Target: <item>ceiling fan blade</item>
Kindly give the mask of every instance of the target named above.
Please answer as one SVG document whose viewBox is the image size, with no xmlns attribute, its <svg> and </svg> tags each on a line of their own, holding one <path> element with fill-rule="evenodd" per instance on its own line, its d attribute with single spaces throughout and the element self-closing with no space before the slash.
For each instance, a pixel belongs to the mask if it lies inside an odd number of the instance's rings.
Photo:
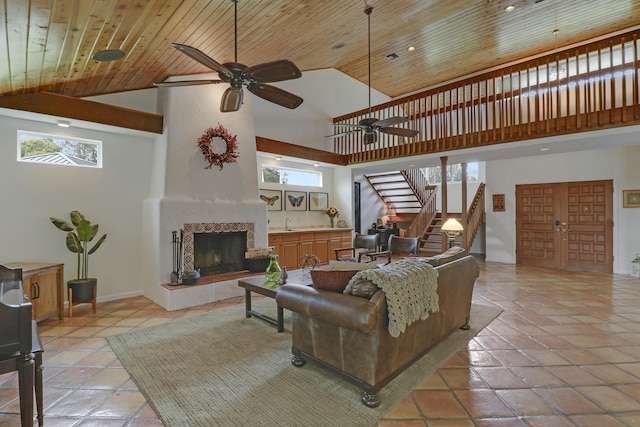
<svg viewBox="0 0 640 427">
<path fill-rule="evenodd" d="M 413 137 L 417 135 L 418 135 L 419 131 L 410 129 L 391 127 L 385 127 L 383 128 L 379 128 L 379 131 L 389 134 L 406 137 Z"/>
<path fill-rule="evenodd" d="M 355 133 L 360 131 L 360 129 L 355 129 L 353 130 L 347 131 L 331 135 L 328 135 L 323 138 L 332 138 L 344 136 Z"/>
<path fill-rule="evenodd" d="M 333 126 L 340 127 L 356 127 L 362 129 L 366 129 L 367 126 L 366 125 L 358 124 L 337 123 L 332 123 Z"/>
<path fill-rule="evenodd" d="M 290 109 L 295 109 L 303 102 L 302 98 L 284 90 L 271 85 L 259 83 L 250 83 L 247 87 L 252 93 L 268 101 Z"/>
<path fill-rule="evenodd" d="M 239 110 L 242 104 L 243 100 L 243 95 L 244 93 L 242 87 L 236 87 L 230 86 L 224 93 L 221 100 L 220 109 L 221 112 L 234 112 Z"/>
<path fill-rule="evenodd" d="M 380 128 L 384 128 L 407 122 L 409 119 L 405 117 L 390 117 L 390 118 L 379 120 L 375 122 L 375 126 Z"/>
<path fill-rule="evenodd" d="M 302 76 L 301 72 L 295 64 L 287 59 L 264 63 L 249 67 L 244 70 L 243 75 L 259 83 L 266 83 L 282 81 L 300 78 Z"/>
<path fill-rule="evenodd" d="M 214 84 L 223 83 L 224 81 L 215 79 L 217 80 L 200 80 L 182 81 L 160 82 L 156 83 L 155 81 L 152 86 L 159 87 L 169 87 L 188 86 L 197 85 Z"/>
<path fill-rule="evenodd" d="M 210 57 L 199 50 L 190 46 L 185 45 L 176 43 L 172 43 L 172 47 L 176 48 L 176 49 L 211 69 L 218 72 L 221 76 L 221 78 L 225 78 L 230 79 L 233 77 L 233 73 L 223 65 L 217 62 Z"/>
</svg>

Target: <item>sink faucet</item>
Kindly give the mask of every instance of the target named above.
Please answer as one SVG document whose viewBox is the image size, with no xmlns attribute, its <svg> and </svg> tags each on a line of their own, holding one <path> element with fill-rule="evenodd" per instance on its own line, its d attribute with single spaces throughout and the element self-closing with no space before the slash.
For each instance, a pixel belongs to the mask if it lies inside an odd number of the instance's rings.
<svg viewBox="0 0 640 427">
<path fill-rule="evenodd" d="M 288 224 L 291 219 L 290 217 L 286 217 L 285 222 L 285 231 L 291 230 L 290 229 L 290 228 Z"/>
</svg>

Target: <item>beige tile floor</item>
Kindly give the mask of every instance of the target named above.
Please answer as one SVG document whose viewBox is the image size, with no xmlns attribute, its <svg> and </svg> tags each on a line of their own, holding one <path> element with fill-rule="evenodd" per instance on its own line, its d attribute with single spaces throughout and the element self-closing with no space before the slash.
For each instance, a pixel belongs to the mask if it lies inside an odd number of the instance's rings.
<svg viewBox="0 0 640 427">
<path fill-rule="evenodd" d="M 378 427 L 555 426 L 640 426 L 640 279 L 627 276 L 565 271 L 481 262 L 481 275 L 476 284 L 474 298 L 476 302 L 491 301 L 505 310 L 470 343 L 467 349 L 454 355 L 380 421 Z M 161 424 L 111 350 L 105 339 L 107 335 L 161 323 L 242 302 L 242 297 L 169 313 L 143 297 L 98 304 L 98 314 L 90 313 L 90 306 L 78 306 L 72 319 L 45 321 L 39 325 L 45 348 L 45 422 L 46 426 L 148 426 Z M 18 426 L 17 378 L 15 374 L 0 375 L 0 426 Z"/>
</svg>

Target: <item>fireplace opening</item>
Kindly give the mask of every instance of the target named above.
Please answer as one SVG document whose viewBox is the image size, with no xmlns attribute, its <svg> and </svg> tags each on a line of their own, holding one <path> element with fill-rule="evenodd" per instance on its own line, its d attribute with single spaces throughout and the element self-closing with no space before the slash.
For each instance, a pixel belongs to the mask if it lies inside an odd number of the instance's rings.
<svg viewBox="0 0 640 427">
<path fill-rule="evenodd" d="M 244 256 L 247 249 L 247 231 L 237 231 L 235 232 L 223 232 L 193 233 L 193 252 L 194 258 L 193 263 L 194 269 L 200 270 L 201 276 L 207 276 L 245 270 L 244 261 Z"/>
</svg>

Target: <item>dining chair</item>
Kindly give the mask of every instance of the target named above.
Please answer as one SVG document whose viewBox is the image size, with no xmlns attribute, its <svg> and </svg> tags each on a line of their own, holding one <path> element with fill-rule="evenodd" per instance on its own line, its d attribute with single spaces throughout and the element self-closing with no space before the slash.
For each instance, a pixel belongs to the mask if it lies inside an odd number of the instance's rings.
<svg viewBox="0 0 640 427">
<path fill-rule="evenodd" d="M 379 243 L 379 234 L 367 235 L 356 233 L 352 247 L 336 248 L 334 249 L 336 260 L 354 262 L 362 262 L 362 257 L 367 255 L 370 252 L 374 252 L 377 250 Z M 342 256 L 344 252 L 349 252 L 349 256 Z"/>
<path fill-rule="evenodd" d="M 10 269 L 0 264 L 0 323 L 4 332 L 0 335 L 0 374 L 18 371 L 18 379 L 21 423 L 22 427 L 33 427 L 33 397 L 35 388 L 38 425 L 43 426 L 43 397 L 42 356 L 43 348 L 37 328 L 37 324 L 32 318 L 32 304 L 24 301 L 22 285 L 22 269 Z"/>
<path fill-rule="evenodd" d="M 386 257 L 387 258 L 386 263 L 391 263 L 393 259 L 397 259 L 399 257 L 415 256 L 419 253 L 420 238 L 418 237 L 413 238 L 407 237 L 399 237 L 392 234 L 389 237 L 388 243 L 386 251 L 377 252 L 368 254 L 374 259 Z"/>
</svg>

